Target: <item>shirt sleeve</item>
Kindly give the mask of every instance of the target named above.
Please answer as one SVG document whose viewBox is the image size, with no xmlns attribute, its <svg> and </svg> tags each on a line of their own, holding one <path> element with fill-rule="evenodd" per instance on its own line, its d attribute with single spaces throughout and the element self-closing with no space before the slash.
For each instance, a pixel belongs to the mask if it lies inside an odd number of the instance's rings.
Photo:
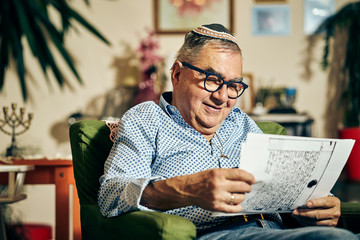
<svg viewBox="0 0 360 240">
<path fill-rule="evenodd" d="M 142 104 L 128 111 L 124 116 L 119 123 L 119 129 L 116 139 L 104 166 L 104 174 L 100 179 L 100 187 L 98 195 L 98 204 L 103 215 L 109 217 L 116 216 L 123 213 L 136 210 L 152 210 L 140 205 L 140 201 L 143 191 L 150 181 L 160 180 L 161 176 L 152 176 L 151 171 L 151 165 L 152 161 L 155 156 L 156 146 L 155 141 L 157 129 L 156 122 L 154 119 L 154 109 L 151 109 L 153 105 L 149 104 Z"/>
</svg>

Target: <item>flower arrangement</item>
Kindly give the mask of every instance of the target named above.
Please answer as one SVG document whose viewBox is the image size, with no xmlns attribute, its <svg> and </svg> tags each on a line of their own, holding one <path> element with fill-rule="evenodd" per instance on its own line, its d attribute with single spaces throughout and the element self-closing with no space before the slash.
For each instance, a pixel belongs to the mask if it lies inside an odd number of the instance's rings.
<svg viewBox="0 0 360 240">
<path fill-rule="evenodd" d="M 163 61 L 163 57 L 158 55 L 156 52 L 159 48 L 158 40 L 155 35 L 154 31 L 150 30 L 148 30 L 148 36 L 144 39 L 141 40 L 140 45 L 136 51 L 141 54 L 140 55 L 140 61 L 142 70 L 145 71 L 147 70 L 158 63 Z"/>
<path fill-rule="evenodd" d="M 141 78 L 140 82 L 138 86 L 138 90 L 133 101 L 133 105 L 146 101 L 158 101 L 160 97 L 161 91 L 163 90 L 166 80 L 166 79 L 163 73 L 164 63 L 164 59 L 162 56 L 158 55 L 157 51 L 159 48 L 158 40 L 153 30 L 147 30 L 147 37 L 141 40 L 139 46 L 136 51 L 140 54 L 141 74 Z"/>
</svg>

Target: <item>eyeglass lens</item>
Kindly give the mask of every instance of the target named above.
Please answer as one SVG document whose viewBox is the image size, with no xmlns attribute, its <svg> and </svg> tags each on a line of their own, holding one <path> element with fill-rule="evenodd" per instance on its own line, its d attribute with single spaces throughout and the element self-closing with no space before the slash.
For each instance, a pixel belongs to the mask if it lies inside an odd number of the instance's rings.
<svg viewBox="0 0 360 240">
<path fill-rule="evenodd" d="M 236 98 L 240 96 L 241 96 L 245 89 L 244 85 L 240 83 L 224 82 L 224 80 L 215 75 L 208 75 L 204 81 L 205 89 L 210 92 L 215 92 L 221 89 L 224 84 L 226 84 L 228 89 L 228 97 L 231 98 Z"/>
<path fill-rule="evenodd" d="M 196 67 L 186 62 L 181 62 L 183 65 L 188 67 L 191 69 L 199 72 L 206 75 L 204 82 L 204 86 L 207 91 L 211 92 L 215 92 L 221 89 L 224 84 L 228 85 L 227 86 L 228 93 L 228 97 L 234 99 L 240 97 L 248 86 L 244 83 L 240 82 L 230 82 L 224 81 L 224 79 L 218 75 L 213 73 L 207 72 L 204 70 Z"/>
</svg>

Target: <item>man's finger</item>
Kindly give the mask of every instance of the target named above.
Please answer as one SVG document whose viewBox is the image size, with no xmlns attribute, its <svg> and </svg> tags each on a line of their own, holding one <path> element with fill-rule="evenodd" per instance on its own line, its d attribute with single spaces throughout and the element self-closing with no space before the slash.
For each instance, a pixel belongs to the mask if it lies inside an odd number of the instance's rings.
<svg viewBox="0 0 360 240">
<path fill-rule="evenodd" d="M 255 183 L 255 179 L 253 175 L 250 173 L 244 170 L 236 168 L 232 168 L 234 169 L 226 169 L 227 171 L 225 177 L 225 178 L 229 180 L 233 180 L 244 181 L 250 184 L 254 184 Z"/>
<path fill-rule="evenodd" d="M 297 209 L 293 211 L 293 215 L 296 216 L 298 216 L 304 218 L 312 219 L 316 220 L 320 220 L 329 219 L 335 217 L 332 215 L 334 215 L 333 211 L 329 209 L 316 209 L 318 210 L 312 209 Z"/>
<path fill-rule="evenodd" d="M 226 192 L 227 191 L 231 193 L 247 193 L 251 192 L 252 188 L 251 185 L 243 181 L 233 181 L 231 180 L 230 182 L 229 180 L 226 188 Z"/>
<path fill-rule="evenodd" d="M 306 204 L 307 207 L 310 208 L 332 208 L 340 204 L 340 200 L 338 198 L 330 196 L 326 197 L 325 197 L 317 199 L 309 200 Z"/>
<path fill-rule="evenodd" d="M 341 213 L 340 209 L 336 206 L 335 207 L 327 208 L 323 209 L 325 208 L 311 209 L 312 208 L 298 209 L 294 210 L 292 214 L 298 221 L 300 223 L 304 225 L 325 225 L 334 226 L 336 225 L 341 214 Z"/>
</svg>

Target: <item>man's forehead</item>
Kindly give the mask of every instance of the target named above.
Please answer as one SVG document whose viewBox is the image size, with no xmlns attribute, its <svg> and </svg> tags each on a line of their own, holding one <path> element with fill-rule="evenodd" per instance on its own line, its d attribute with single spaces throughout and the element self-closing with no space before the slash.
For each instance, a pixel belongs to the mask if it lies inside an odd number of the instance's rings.
<svg viewBox="0 0 360 240">
<path fill-rule="evenodd" d="M 207 47 L 209 48 L 204 48 L 199 54 L 197 58 L 195 59 L 194 64 L 200 65 L 205 68 L 210 68 L 216 71 L 218 69 L 222 67 L 221 65 L 229 65 L 229 60 L 231 63 L 231 65 L 238 65 L 239 68 L 242 69 L 242 61 L 241 54 L 238 52 L 231 51 L 227 49 L 222 49 L 211 47 Z"/>
<path fill-rule="evenodd" d="M 228 48 L 224 48 L 222 45 L 218 44 L 209 44 L 204 46 L 197 56 L 196 60 L 197 59 L 205 58 L 206 59 L 211 60 L 211 58 L 221 57 L 226 58 L 235 56 L 239 56 L 240 59 L 239 64 L 241 64 L 241 54 L 239 51 L 235 51 L 232 49 Z"/>
</svg>

